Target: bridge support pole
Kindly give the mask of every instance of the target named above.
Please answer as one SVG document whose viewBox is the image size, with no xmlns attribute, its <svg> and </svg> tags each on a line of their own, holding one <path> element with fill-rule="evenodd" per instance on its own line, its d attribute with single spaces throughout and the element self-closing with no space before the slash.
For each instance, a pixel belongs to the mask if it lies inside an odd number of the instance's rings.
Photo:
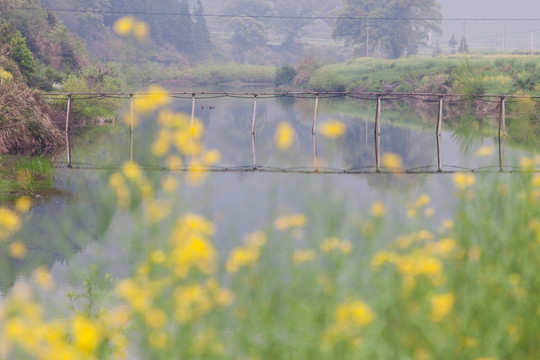
<svg viewBox="0 0 540 360">
<path fill-rule="evenodd" d="M 504 151 L 506 135 L 505 114 L 505 98 L 501 96 L 500 101 L 500 105 L 499 128 L 498 133 L 499 155 L 499 169 L 502 173 L 504 170 Z"/>
<path fill-rule="evenodd" d="M 319 100 L 319 94 L 316 94 L 315 102 L 314 115 L 312 129 L 312 133 L 314 136 L 315 132 L 315 128 L 317 119 L 318 106 Z"/>
<path fill-rule="evenodd" d="M 253 163 L 253 167 L 254 171 L 257 167 L 256 162 L 255 140 L 255 122 L 256 118 L 257 102 L 257 95 L 254 94 L 253 112 L 252 123 L 252 132 L 251 130 L 252 138 L 252 151 Z"/>
<path fill-rule="evenodd" d="M 68 168 L 72 168 L 71 157 L 71 152 L 69 140 L 69 122 L 70 118 L 71 106 L 72 95 L 68 93 L 68 98 L 66 115 L 65 136 L 66 140 L 67 158 L 67 166 Z"/>
<path fill-rule="evenodd" d="M 134 94 L 129 94 L 130 96 L 130 162 L 133 162 L 133 146 L 134 140 L 133 142 L 134 132 Z"/>
<path fill-rule="evenodd" d="M 376 112 L 374 130 L 375 151 L 376 163 L 376 172 L 380 172 L 380 162 L 381 158 L 380 149 L 380 128 L 381 106 L 381 95 L 377 93 L 377 99 Z"/>
<path fill-rule="evenodd" d="M 442 134 L 441 129 L 442 129 L 443 107 L 443 96 L 439 95 L 438 117 L 437 122 L 436 132 L 437 146 L 438 172 L 442 172 L 442 157 L 441 148 Z"/>
</svg>

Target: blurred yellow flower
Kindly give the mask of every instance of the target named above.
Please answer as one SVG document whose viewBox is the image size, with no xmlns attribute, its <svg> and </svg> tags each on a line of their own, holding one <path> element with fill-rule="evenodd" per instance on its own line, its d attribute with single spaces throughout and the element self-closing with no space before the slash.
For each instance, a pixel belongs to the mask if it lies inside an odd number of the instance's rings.
<svg viewBox="0 0 540 360">
<path fill-rule="evenodd" d="M 340 137 L 345 134 L 346 130 L 346 125 L 343 123 L 337 120 L 332 120 L 320 124 L 319 130 L 322 135 L 329 138 L 336 138 Z"/>
<path fill-rule="evenodd" d="M 335 315 L 336 320 L 336 324 L 338 328 L 345 329 L 349 327 L 363 327 L 367 325 L 372 322 L 375 316 L 368 305 L 362 301 L 355 301 L 351 302 L 345 303 L 338 305 Z"/>
<path fill-rule="evenodd" d="M 158 85 L 152 85 L 147 89 L 146 94 L 138 95 L 134 97 L 134 108 L 137 112 L 141 113 L 153 111 L 170 103 L 171 99 L 168 93 L 165 89 Z"/>
<path fill-rule="evenodd" d="M 430 203 L 431 199 L 430 198 L 427 194 L 423 194 L 419 196 L 415 203 L 418 208 L 425 206 Z"/>
<path fill-rule="evenodd" d="M 151 308 L 144 313 L 144 318 L 149 327 L 158 329 L 162 328 L 166 325 L 167 321 L 167 317 L 165 313 L 161 310 L 156 308 Z"/>
<path fill-rule="evenodd" d="M 291 147 L 294 141 L 296 135 L 293 127 L 289 122 L 281 121 L 278 125 L 276 130 L 275 141 L 276 146 L 281 150 L 285 150 Z"/>
<path fill-rule="evenodd" d="M 133 29 L 134 26 L 136 21 L 133 17 L 129 16 L 126 16 L 119 19 L 115 22 L 113 26 L 113 30 L 119 35 L 122 36 L 126 36 L 130 34 Z"/>
<path fill-rule="evenodd" d="M 402 170 L 402 160 L 400 156 L 394 153 L 384 153 L 381 160 L 383 166 L 387 168 L 392 171 Z"/>
<path fill-rule="evenodd" d="M 74 341 L 75 345 L 86 352 L 91 353 L 99 346 L 102 339 L 102 332 L 100 328 L 94 322 L 81 315 L 79 315 L 74 318 L 73 323 Z"/>
<path fill-rule="evenodd" d="M 9 252 L 10 256 L 17 259 L 21 259 L 25 257 L 27 252 L 26 246 L 21 242 L 20 241 L 16 241 L 16 242 L 11 243 L 9 247 Z"/>
<path fill-rule="evenodd" d="M 520 160 L 520 164 L 522 168 L 523 171 L 528 172 L 532 172 L 534 169 L 535 165 L 534 160 L 528 157 L 522 157 Z"/>
<path fill-rule="evenodd" d="M 138 39 L 140 40 L 144 40 L 148 37 L 149 33 L 149 27 L 147 23 L 143 21 L 138 21 L 134 24 L 133 28 L 133 32 Z"/>
<path fill-rule="evenodd" d="M 433 296 L 430 300 L 431 308 L 431 312 L 430 317 L 433 322 L 439 322 L 445 318 L 452 309 L 454 304 L 454 295 L 450 293 L 445 293 L 447 294 L 437 295 Z"/>
<path fill-rule="evenodd" d="M 375 217 L 383 217 L 386 213 L 386 209 L 383 203 L 379 201 L 375 201 L 371 206 L 370 210 L 371 214 Z"/>
<path fill-rule="evenodd" d="M 26 212 L 30 210 L 32 206 L 32 202 L 31 198 L 25 196 L 17 199 L 15 203 L 15 208 L 20 212 Z"/>
<path fill-rule="evenodd" d="M 280 217 L 275 220 L 274 225 L 275 229 L 280 230 L 286 230 L 291 228 L 295 228 L 304 227 L 307 222 L 307 217 L 303 214 L 299 213 L 295 214 L 283 216 Z"/>
<path fill-rule="evenodd" d="M 37 268 L 36 268 L 33 275 L 34 279 L 39 286 L 45 289 L 51 289 L 54 285 L 54 280 L 48 269 L 44 267 L 39 267 Z"/>
<path fill-rule="evenodd" d="M 20 229 L 21 225 L 21 221 L 19 217 L 18 217 L 16 213 L 8 209 L 0 208 L 0 229 L 2 229 L 2 235 L 5 231 L 14 232 Z"/>
<path fill-rule="evenodd" d="M 492 146 L 485 146 L 480 148 L 475 152 L 475 156 L 478 157 L 484 157 L 492 155 L 495 151 L 495 148 Z"/>
<path fill-rule="evenodd" d="M 296 265 L 301 264 L 305 262 L 313 261 L 316 257 L 316 253 L 312 250 L 298 250 L 294 252 L 293 257 L 293 261 Z"/>
<path fill-rule="evenodd" d="M 457 173 L 453 175 L 453 181 L 455 186 L 462 190 L 463 190 L 474 185 L 476 181 L 476 177 L 472 174 L 466 173 Z"/>
</svg>

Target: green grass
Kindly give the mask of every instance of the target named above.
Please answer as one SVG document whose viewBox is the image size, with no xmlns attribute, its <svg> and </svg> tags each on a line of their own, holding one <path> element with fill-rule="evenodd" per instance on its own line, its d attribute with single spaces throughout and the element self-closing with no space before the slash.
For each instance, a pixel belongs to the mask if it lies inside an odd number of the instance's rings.
<svg viewBox="0 0 540 360">
<path fill-rule="evenodd" d="M 45 195 L 54 193 L 58 194 L 58 192 L 54 187 L 54 177 L 55 171 L 53 162 L 48 158 L 40 156 L 27 157 L 21 156 L 9 156 L 5 155 L 0 157 L 0 202 L 9 201 L 22 196 L 26 196 Z"/>
</svg>

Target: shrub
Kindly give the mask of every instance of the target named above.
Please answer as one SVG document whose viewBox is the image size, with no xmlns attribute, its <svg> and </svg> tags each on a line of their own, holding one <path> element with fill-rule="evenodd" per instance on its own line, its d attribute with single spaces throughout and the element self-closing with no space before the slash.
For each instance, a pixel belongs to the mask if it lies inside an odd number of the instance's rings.
<svg viewBox="0 0 540 360">
<path fill-rule="evenodd" d="M 278 68 L 277 70 L 275 80 L 275 84 L 276 86 L 287 85 L 292 85 L 297 75 L 297 72 L 294 67 L 289 64 L 285 64 Z"/>
</svg>

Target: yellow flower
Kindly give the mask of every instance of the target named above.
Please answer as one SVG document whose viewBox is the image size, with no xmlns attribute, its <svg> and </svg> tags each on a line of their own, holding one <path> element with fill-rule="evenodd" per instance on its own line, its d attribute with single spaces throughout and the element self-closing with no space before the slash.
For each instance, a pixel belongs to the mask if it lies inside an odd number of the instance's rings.
<svg viewBox="0 0 540 360">
<path fill-rule="evenodd" d="M 365 302 L 361 301 L 355 301 L 347 303 L 341 304 L 337 307 L 335 315 L 336 319 L 336 325 L 340 328 L 344 329 L 350 327 L 363 327 L 367 325 L 372 322 L 375 316 L 369 307 Z"/>
<path fill-rule="evenodd" d="M 394 171 L 402 169 L 402 160 L 400 156 L 394 153 L 384 153 L 381 160 L 383 166 L 393 171 Z"/>
<path fill-rule="evenodd" d="M 375 201 L 371 206 L 370 210 L 371 214 L 375 217 L 382 217 L 385 215 L 386 211 L 385 207 L 383 203 L 379 201 Z"/>
<path fill-rule="evenodd" d="M 532 159 L 528 157 L 522 157 L 520 160 L 520 164 L 524 172 L 532 172 L 534 169 L 535 164 L 534 163 L 533 159 Z"/>
<path fill-rule="evenodd" d="M 337 120 L 332 120 L 327 122 L 321 123 L 319 130 L 322 135 L 329 138 L 336 138 L 340 137 L 345 134 L 346 130 L 346 125 L 343 123 Z"/>
<path fill-rule="evenodd" d="M 239 247 L 232 250 L 226 264 L 227 271 L 233 273 L 237 272 L 240 268 L 255 265 L 258 259 L 261 251 L 257 248 Z"/>
<path fill-rule="evenodd" d="M 20 212 L 26 212 L 30 210 L 32 206 L 32 200 L 28 197 L 21 197 L 17 199 L 15 203 L 15 208 Z"/>
<path fill-rule="evenodd" d="M 135 19 L 130 16 L 126 16 L 119 19 L 114 23 L 113 28 L 116 33 L 121 36 L 126 36 L 130 34 L 133 28 L 135 23 Z"/>
<path fill-rule="evenodd" d="M 169 338 L 168 334 L 162 331 L 158 332 L 152 332 L 149 336 L 149 342 L 151 347 L 155 349 L 162 349 L 167 345 Z"/>
<path fill-rule="evenodd" d="M 92 353 L 99 345 L 101 343 L 102 337 L 101 331 L 98 326 L 88 319 L 80 315 L 75 317 L 73 321 L 74 341 L 75 345 L 81 349 L 87 352 Z"/>
<path fill-rule="evenodd" d="M 316 255 L 314 251 L 312 250 L 299 250 L 295 251 L 293 256 L 293 260 L 296 265 L 301 264 L 305 262 L 313 261 L 315 259 Z"/>
<path fill-rule="evenodd" d="M 166 325 L 167 321 L 167 317 L 165 313 L 161 310 L 156 308 L 151 308 L 145 312 L 144 317 L 147 324 L 152 328 L 162 328 Z"/>
<path fill-rule="evenodd" d="M 454 304 L 454 295 L 450 293 L 445 293 L 447 294 L 437 295 L 433 296 L 430 300 L 431 306 L 431 313 L 430 317 L 433 322 L 438 322 L 444 319 L 452 309 Z"/>
<path fill-rule="evenodd" d="M 495 151 L 494 147 L 490 146 L 485 146 L 480 148 L 475 152 L 475 156 L 478 157 L 484 157 L 492 155 Z"/>
<path fill-rule="evenodd" d="M 148 88 L 147 93 L 143 95 L 139 95 L 134 98 L 134 108 L 137 112 L 141 113 L 148 112 L 152 111 L 169 104 L 171 101 L 169 94 L 161 86 L 153 85 Z"/>
<path fill-rule="evenodd" d="M 426 194 L 422 194 L 416 201 L 416 207 L 420 208 L 421 207 L 425 206 L 431 202 L 430 197 Z"/>
<path fill-rule="evenodd" d="M 17 259 L 21 259 L 24 258 L 27 252 L 26 246 L 21 242 L 20 241 L 16 241 L 16 242 L 11 243 L 9 247 L 9 252 L 10 256 Z"/>
<path fill-rule="evenodd" d="M 152 252 L 150 256 L 151 261 L 156 264 L 162 264 L 166 261 L 167 257 L 167 256 L 164 251 L 160 250 L 156 250 Z"/>
<path fill-rule="evenodd" d="M 476 180 L 474 175 L 473 174 L 463 173 L 457 173 L 453 175 L 453 181 L 455 186 L 462 190 L 463 190 L 474 185 Z"/>
<path fill-rule="evenodd" d="M 275 141 L 276 146 L 281 150 L 285 150 L 291 147 L 294 141 L 295 137 L 295 130 L 289 122 L 284 121 L 279 123 L 276 130 Z"/>
<path fill-rule="evenodd" d="M 219 162 L 221 158 L 221 153 L 217 150 L 213 149 L 206 152 L 204 154 L 202 158 L 202 163 L 209 166 L 213 165 Z"/>
<path fill-rule="evenodd" d="M 307 222 L 307 217 L 303 214 L 299 213 L 290 215 L 282 216 L 276 219 L 274 223 L 274 227 L 278 230 L 286 230 L 292 228 L 297 228 L 304 227 Z"/>
<path fill-rule="evenodd" d="M 45 289 L 51 289 L 54 285 L 54 280 L 52 276 L 48 270 L 44 267 L 38 267 L 34 272 L 34 279 L 39 286 Z"/>
<path fill-rule="evenodd" d="M 21 221 L 19 217 L 18 217 L 16 213 L 8 209 L 0 208 L 0 229 L 2 229 L 2 234 L 6 230 L 10 232 L 14 232 L 20 229 L 21 225 Z"/>
<path fill-rule="evenodd" d="M 140 40 L 144 40 L 148 37 L 149 31 L 149 27 L 147 23 L 142 21 L 138 21 L 134 24 L 133 31 L 133 32 L 138 39 Z"/>
</svg>

